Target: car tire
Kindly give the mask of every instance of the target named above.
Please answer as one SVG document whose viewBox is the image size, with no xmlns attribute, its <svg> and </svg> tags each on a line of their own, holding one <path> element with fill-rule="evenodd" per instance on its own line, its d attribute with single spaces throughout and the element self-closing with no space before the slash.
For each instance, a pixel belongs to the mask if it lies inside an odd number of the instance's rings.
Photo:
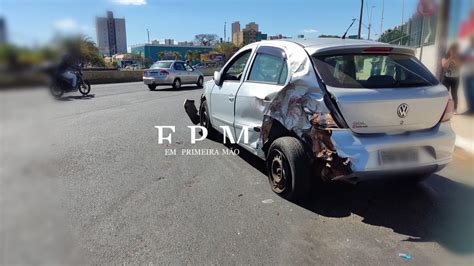
<svg viewBox="0 0 474 266">
<path fill-rule="evenodd" d="M 213 140 L 214 140 L 217 134 L 217 133 L 213 127 L 212 126 L 210 120 L 208 108 L 206 100 L 202 101 L 199 111 L 200 126 L 202 126 L 206 128 L 208 132 L 208 134 L 207 138 Z"/>
<path fill-rule="evenodd" d="M 203 88 L 204 80 L 202 76 L 201 75 L 198 79 L 197 83 L 197 87 L 199 88 Z"/>
<path fill-rule="evenodd" d="M 172 85 L 173 89 L 177 90 L 181 88 L 181 80 L 177 78 L 177 79 L 174 80 Z"/>
<path fill-rule="evenodd" d="M 310 175 L 309 171 L 310 167 L 309 159 L 305 153 L 303 145 L 301 141 L 293 137 L 282 137 L 275 140 L 271 145 L 267 154 L 267 170 L 269 181 L 272 191 L 284 198 L 294 202 L 302 202 L 308 197 L 310 190 Z"/>
<path fill-rule="evenodd" d="M 154 91 L 156 89 L 157 85 L 155 84 L 149 84 L 148 87 L 150 91 Z"/>
</svg>

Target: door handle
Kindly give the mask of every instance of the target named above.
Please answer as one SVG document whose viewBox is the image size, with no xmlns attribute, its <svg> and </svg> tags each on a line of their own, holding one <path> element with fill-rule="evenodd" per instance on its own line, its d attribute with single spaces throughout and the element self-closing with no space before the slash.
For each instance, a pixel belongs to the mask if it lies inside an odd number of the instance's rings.
<svg viewBox="0 0 474 266">
<path fill-rule="evenodd" d="M 232 102 L 235 100 L 235 96 L 231 94 L 230 96 L 229 94 L 228 100 Z"/>
</svg>

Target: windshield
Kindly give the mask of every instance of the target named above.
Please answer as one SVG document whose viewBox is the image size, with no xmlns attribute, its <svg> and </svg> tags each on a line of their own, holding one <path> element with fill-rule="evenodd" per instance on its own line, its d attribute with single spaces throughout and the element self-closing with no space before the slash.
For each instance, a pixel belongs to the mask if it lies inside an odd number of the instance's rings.
<svg viewBox="0 0 474 266">
<path fill-rule="evenodd" d="M 439 83 L 435 77 L 414 57 L 409 55 L 395 54 L 346 54 L 342 55 L 313 56 L 317 69 L 320 74 L 323 81 L 330 86 L 342 88 L 396 88 L 407 87 L 430 86 L 435 85 Z"/>
<path fill-rule="evenodd" d="M 158 62 L 154 63 L 150 68 L 152 69 L 163 68 L 170 68 L 170 67 L 172 64 L 172 62 Z"/>
</svg>

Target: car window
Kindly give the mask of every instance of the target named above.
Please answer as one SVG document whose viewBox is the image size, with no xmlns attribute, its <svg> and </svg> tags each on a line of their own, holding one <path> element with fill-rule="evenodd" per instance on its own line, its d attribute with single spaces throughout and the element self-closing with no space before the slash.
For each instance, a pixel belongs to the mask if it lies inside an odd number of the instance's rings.
<svg viewBox="0 0 474 266">
<path fill-rule="evenodd" d="M 225 81 L 226 80 L 237 80 L 235 81 L 241 80 L 245 67 L 251 54 L 251 50 L 248 50 L 239 55 L 239 57 L 235 59 L 234 60 L 230 65 L 225 72 L 223 76 Z"/>
<path fill-rule="evenodd" d="M 184 71 L 186 70 L 184 64 L 180 62 L 176 62 L 174 65 L 174 69 L 176 70 L 180 70 Z"/>
<path fill-rule="evenodd" d="M 264 82 L 278 84 L 284 84 L 286 80 L 287 74 L 287 70 L 286 61 L 284 58 L 275 56 L 268 54 L 259 53 L 256 57 L 253 64 L 248 80 L 251 81 Z"/>
<path fill-rule="evenodd" d="M 330 86 L 344 88 L 393 88 L 423 86 L 435 85 L 439 83 L 433 75 L 414 57 L 409 55 L 395 54 L 346 54 L 344 55 L 334 55 L 318 57 L 315 58 L 316 67 L 320 73 L 322 80 Z"/>
<path fill-rule="evenodd" d="M 152 69 L 161 68 L 170 68 L 170 67 L 172 63 L 173 62 L 158 62 L 154 63 L 150 68 Z"/>
</svg>

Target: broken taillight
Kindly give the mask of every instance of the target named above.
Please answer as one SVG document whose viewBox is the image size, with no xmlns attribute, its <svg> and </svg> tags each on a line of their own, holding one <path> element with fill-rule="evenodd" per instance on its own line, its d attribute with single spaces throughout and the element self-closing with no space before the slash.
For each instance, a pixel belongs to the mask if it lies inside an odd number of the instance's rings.
<svg viewBox="0 0 474 266">
<path fill-rule="evenodd" d="M 454 102 L 450 96 L 448 100 L 448 102 L 446 106 L 445 110 L 441 119 L 441 122 L 445 122 L 449 121 L 452 117 L 454 113 Z"/>
</svg>

